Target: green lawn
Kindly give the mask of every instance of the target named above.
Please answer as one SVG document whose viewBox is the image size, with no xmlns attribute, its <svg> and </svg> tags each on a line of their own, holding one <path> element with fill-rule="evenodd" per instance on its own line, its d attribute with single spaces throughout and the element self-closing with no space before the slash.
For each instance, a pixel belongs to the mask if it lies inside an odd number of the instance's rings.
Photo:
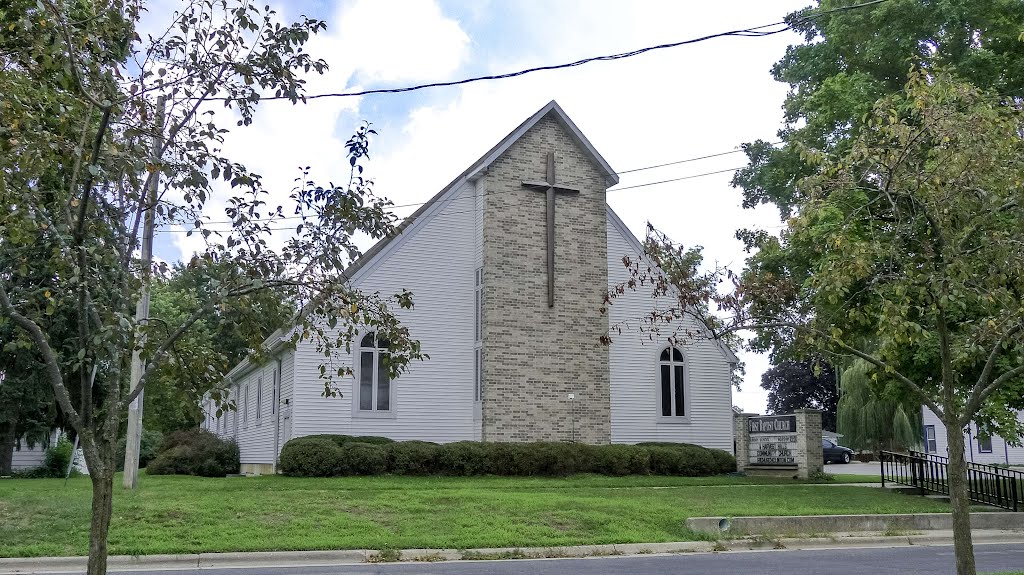
<svg viewBox="0 0 1024 575">
<path fill-rule="evenodd" d="M 533 478 L 428 478 L 394 477 L 317 479 L 272 477 L 214 479 L 142 476 L 137 493 L 123 492 L 117 479 L 110 548 L 112 554 L 144 554 L 193 552 L 372 548 L 471 548 L 672 541 L 702 538 L 684 527 L 686 517 L 714 515 L 773 515 L 923 512 L 948 511 L 948 505 L 865 487 L 836 487 L 765 478 L 716 477 L 710 478 L 581 476 L 567 479 Z M 90 488 L 88 478 L 74 478 L 65 485 L 61 480 L 0 480 L 0 557 L 86 554 Z"/>
</svg>

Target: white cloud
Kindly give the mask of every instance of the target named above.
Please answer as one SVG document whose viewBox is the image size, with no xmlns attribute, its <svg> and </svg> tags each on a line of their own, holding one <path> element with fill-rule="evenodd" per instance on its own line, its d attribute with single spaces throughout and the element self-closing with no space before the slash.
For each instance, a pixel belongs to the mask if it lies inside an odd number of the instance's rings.
<svg viewBox="0 0 1024 575">
<path fill-rule="evenodd" d="M 447 78 L 459 68 L 468 55 L 469 38 L 456 21 L 444 16 L 436 2 L 429 0 L 358 0 L 338 13 L 338 28 L 342 51 L 339 55 L 356 61 L 357 78 L 362 82 L 406 82 L 427 81 Z"/>
</svg>

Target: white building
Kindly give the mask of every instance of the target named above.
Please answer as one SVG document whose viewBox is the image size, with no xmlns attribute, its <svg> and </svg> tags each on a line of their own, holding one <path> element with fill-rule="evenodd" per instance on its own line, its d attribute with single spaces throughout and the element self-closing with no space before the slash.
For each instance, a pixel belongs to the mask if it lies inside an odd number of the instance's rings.
<svg viewBox="0 0 1024 575">
<path fill-rule="evenodd" d="M 965 440 L 965 457 L 967 461 L 982 464 L 995 464 L 1024 465 L 1024 446 L 1010 446 L 1003 437 L 995 436 L 984 438 L 979 435 L 977 425 L 972 422 L 964 434 Z M 922 407 L 923 429 L 922 438 L 925 452 L 948 457 L 948 442 L 946 436 L 946 429 L 936 414 L 926 407 Z M 1024 412 L 1018 412 L 1017 416 L 1018 420 L 1024 422 Z"/>
<path fill-rule="evenodd" d="M 395 235 L 378 243 L 346 271 L 355 287 L 367 292 L 395 293 L 404 288 L 414 293 L 415 309 L 397 312 L 430 359 L 416 364 L 393 382 L 377 368 L 380 353 L 372 333 L 360 334 L 347 361 L 355 375 L 334 383 L 345 396 L 324 398 L 319 368 L 323 358 L 309 342 L 290 350 L 281 332 L 271 337 L 272 361 L 258 366 L 246 360 L 229 372 L 225 385 L 238 408 L 216 419 L 214 405 L 207 400 L 205 427 L 238 441 L 244 473 L 273 472 L 281 447 L 289 438 L 320 433 L 387 436 L 399 440 L 569 441 L 631 443 L 643 441 L 687 442 L 733 451 L 731 375 L 737 357 L 723 345 L 703 338 L 670 347 L 665 336 L 651 340 L 638 330 L 637 319 L 656 309 L 650 290 L 628 291 L 604 311 L 607 289 L 630 279 L 623 257 L 639 262 L 643 247 L 605 202 L 605 190 L 618 182 L 618 176 L 556 103 L 551 102 L 525 121 L 411 216 Z M 600 337 L 612 334 L 612 344 L 601 344 Z"/>
</svg>

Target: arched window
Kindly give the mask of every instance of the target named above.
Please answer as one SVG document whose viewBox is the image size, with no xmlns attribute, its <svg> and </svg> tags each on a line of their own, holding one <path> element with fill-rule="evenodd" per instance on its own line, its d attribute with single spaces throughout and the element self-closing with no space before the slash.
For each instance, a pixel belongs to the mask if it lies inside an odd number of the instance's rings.
<svg viewBox="0 0 1024 575">
<path fill-rule="evenodd" d="M 357 378 L 358 384 L 358 410 L 365 412 L 386 412 L 391 410 L 392 401 L 391 394 L 391 383 L 387 361 L 388 342 L 376 339 L 374 332 L 366 334 L 361 340 L 358 351 L 359 357 Z"/>
<path fill-rule="evenodd" d="M 661 417 L 682 417 L 686 415 L 685 402 L 684 358 L 680 350 L 670 346 L 660 353 L 660 393 L 659 400 Z"/>
</svg>

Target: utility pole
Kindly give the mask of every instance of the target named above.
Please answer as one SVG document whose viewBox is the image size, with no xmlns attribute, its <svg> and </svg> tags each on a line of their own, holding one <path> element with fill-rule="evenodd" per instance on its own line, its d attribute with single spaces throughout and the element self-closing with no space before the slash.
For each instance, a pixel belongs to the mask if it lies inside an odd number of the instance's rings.
<svg viewBox="0 0 1024 575">
<path fill-rule="evenodd" d="M 136 311 L 136 323 L 140 328 L 145 326 L 149 317 L 153 235 L 155 227 L 155 215 L 159 184 L 159 165 L 149 178 L 145 199 L 144 223 L 141 250 L 142 288 Z M 139 456 L 142 428 L 143 402 L 143 392 L 140 392 L 129 406 L 123 481 L 124 488 L 134 489 L 138 482 Z M 152 163 L 159 164 L 159 154 L 163 146 L 163 125 L 165 110 L 165 97 L 161 95 L 157 100 L 155 128 L 152 140 Z M 146 367 L 140 353 L 145 342 L 145 335 L 143 331 L 138 336 L 132 358 L 129 389 L 133 390 L 138 384 Z"/>
</svg>

